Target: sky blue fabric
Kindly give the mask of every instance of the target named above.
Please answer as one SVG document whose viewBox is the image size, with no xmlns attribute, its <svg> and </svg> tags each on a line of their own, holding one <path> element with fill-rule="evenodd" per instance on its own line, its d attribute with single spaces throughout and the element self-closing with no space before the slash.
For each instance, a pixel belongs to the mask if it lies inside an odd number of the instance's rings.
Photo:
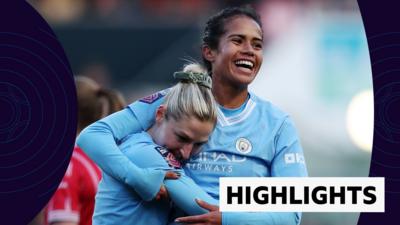
<svg viewBox="0 0 400 225">
<path fill-rule="evenodd" d="M 214 198 L 219 199 L 219 177 L 297 177 L 308 176 L 302 148 L 293 123 L 289 116 L 267 101 L 261 99 L 251 93 L 245 104 L 232 112 L 227 113 L 226 109 L 219 109 L 217 126 L 210 137 L 209 142 L 202 147 L 202 151 L 190 159 L 184 168 L 187 174 L 202 188 Z M 123 155 L 113 143 L 130 134 L 140 132 L 149 128 L 154 122 L 155 113 L 157 108 L 162 102 L 164 91 L 154 97 L 134 102 L 119 114 L 112 115 L 90 126 L 82 132 L 78 140 L 78 144 L 84 151 L 107 171 L 112 170 L 113 177 L 116 173 L 116 179 L 133 181 L 127 184 L 133 187 L 136 191 L 141 192 L 143 185 L 139 187 L 137 183 L 141 182 L 147 174 L 128 173 L 128 166 L 118 166 L 118 168 L 109 168 L 116 164 L 125 164 L 127 160 L 123 159 Z M 223 225 L 264 224 L 296 224 L 300 223 L 301 213 L 223 213 Z M 107 147 L 96 145 L 97 139 L 103 139 Z M 101 159 L 109 155 L 109 160 Z M 94 127 L 99 130 L 93 131 Z"/>
<path fill-rule="evenodd" d="M 134 191 L 127 185 L 103 172 L 103 176 L 98 188 L 95 204 L 95 209 L 93 219 L 93 224 L 98 225 L 105 224 L 109 225 L 113 224 L 117 225 L 126 224 L 149 225 L 147 224 L 158 225 L 164 225 L 168 222 L 168 218 L 171 207 L 170 201 L 154 201 L 146 202 Z M 202 199 L 213 204 L 219 203 L 211 197 L 193 182 L 190 178 L 186 176 L 183 170 L 170 167 L 166 160 L 160 152 L 160 149 L 167 153 L 167 150 L 153 143 L 151 136 L 145 131 L 140 133 L 131 135 L 123 141 L 120 147 L 123 154 L 134 164 L 142 168 L 152 168 L 158 170 L 172 170 L 180 173 L 181 177 L 177 180 L 168 180 L 165 184 L 171 199 L 176 205 L 186 213 L 190 215 L 196 215 L 208 212 L 196 204 L 195 199 Z"/>
</svg>

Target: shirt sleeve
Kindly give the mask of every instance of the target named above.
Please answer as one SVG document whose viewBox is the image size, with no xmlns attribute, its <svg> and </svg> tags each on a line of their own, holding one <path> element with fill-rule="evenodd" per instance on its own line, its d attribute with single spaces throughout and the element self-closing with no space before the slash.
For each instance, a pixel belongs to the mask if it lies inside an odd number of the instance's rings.
<svg viewBox="0 0 400 225">
<path fill-rule="evenodd" d="M 304 156 L 302 148 L 296 130 L 292 121 L 290 118 L 286 118 L 281 127 L 275 139 L 275 155 L 271 167 L 271 177 L 304 177 L 308 175 Z"/>
<path fill-rule="evenodd" d="M 148 201 L 154 198 L 158 192 L 165 175 L 165 171 L 140 168 L 131 162 L 119 149 L 117 145 L 123 138 L 130 134 L 140 132 L 150 127 L 154 120 L 156 109 L 162 102 L 163 95 L 157 95 L 157 98 L 145 98 L 133 103 L 123 110 L 110 115 L 90 125 L 81 132 L 77 139 L 77 145 L 105 172 L 116 179 L 132 187 L 140 196 L 143 200 Z"/>
<path fill-rule="evenodd" d="M 191 178 L 184 174 L 182 169 L 182 176 L 177 180 L 165 180 L 164 182 L 167 189 L 170 197 L 177 207 L 182 210 L 189 215 L 195 215 L 204 214 L 208 212 L 207 210 L 202 208 L 196 203 L 195 199 L 199 199 L 213 205 L 218 205 L 218 201 L 214 199 L 196 184 Z"/>
<path fill-rule="evenodd" d="M 202 189 L 189 177 L 185 173 L 179 164 L 172 155 L 165 148 L 161 148 L 164 153 L 161 153 L 156 149 L 160 147 L 151 143 L 144 146 L 142 144 L 140 149 L 134 149 L 134 145 L 126 144 L 121 149 L 128 157 L 131 160 L 137 165 L 139 165 L 144 168 L 152 168 L 158 170 L 168 170 L 177 172 L 181 174 L 180 178 L 175 180 L 165 180 L 164 183 L 170 197 L 177 207 L 181 209 L 186 213 L 190 215 L 197 215 L 207 213 L 208 211 L 200 207 L 195 200 L 197 198 L 214 205 L 218 205 L 218 201 L 214 199 Z"/>
<path fill-rule="evenodd" d="M 55 193 L 50 200 L 48 204 L 47 213 L 47 220 L 49 224 L 55 222 L 72 222 L 79 223 L 80 219 L 80 210 L 82 206 L 80 201 L 79 194 L 80 190 L 77 182 L 78 178 L 76 175 L 72 176 L 74 172 L 74 166 L 73 162 L 70 162 L 67 171 Z"/>
<path fill-rule="evenodd" d="M 293 123 L 288 116 L 283 122 L 275 138 L 275 155 L 271 167 L 271 177 L 303 177 L 307 176 L 307 170 L 301 145 L 295 128 Z M 257 212 L 251 213 L 234 213 L 224 212 L 222 215 L 222 224 L 225 225 L 268 225 L 295 225 L 300 223 L 301 219 L 301 212 L 271 212 L 261 213 Z"/>
</svg>

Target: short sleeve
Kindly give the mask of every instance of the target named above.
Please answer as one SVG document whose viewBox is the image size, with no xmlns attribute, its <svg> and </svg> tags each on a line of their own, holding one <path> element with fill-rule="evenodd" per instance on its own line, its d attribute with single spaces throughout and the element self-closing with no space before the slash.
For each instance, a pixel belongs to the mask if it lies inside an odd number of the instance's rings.
<svg viewBox="0 0 400 225">
<path fill-rule="evenodd" d="M 56 222 L 65 221 L 78 223 L 80 219 L 80 210 L 82 206 L 80 202 L 79 195 L 79 186 L 77 177 L 72 176 L 75 170 L 73 162 L 71 162 L 68 167 L 67 171 L 55 193 L 51 199 L 48 204 L 47 215 L 47 219 L 49 223 Z"/>
</svg>

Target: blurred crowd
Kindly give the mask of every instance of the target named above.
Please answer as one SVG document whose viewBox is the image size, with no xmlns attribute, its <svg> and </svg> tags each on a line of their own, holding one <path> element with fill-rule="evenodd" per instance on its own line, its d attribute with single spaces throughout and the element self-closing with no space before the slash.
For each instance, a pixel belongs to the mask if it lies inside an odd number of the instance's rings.
<svg viewBox="0 0 400 225">
<path fill-rule="evenodd" d="M 290 5 L 297 7 L 317 7 L 325 9 L 332 9 L 351 10 L 358 5 L 356 0 L 56 0 L 29 0 L 38 11 L 52 24 L 71 24 L 75 23 L 94 24 L 102 23 L 102 25 L 140 25 L 144 22 L 149 23 L 181 24 L 196 23 L 203 16 L 227 6 L 234 6 L 246 4 L 251 4 L 256 5 L 256 8 L 265 8 L 262 6 L 271 4 Z"/>
<path fill-rule="evenodd" d="M 30 0 L 36 7 L 50 22 L 55 24 L 76 23 L 80 23 L 84 21 L 87 23 L 101 21 L 107 24 L 140 24 L 140 22 L 152 21 L 157 22 L 165 20 L 165 18 L 169 18 L 169 22 L 178 23 L 194 22 L 202 14 L 210 10 L 218 7 L 229 1 L 195 0 L 59 0 L 55 1 L 51 0 Z"/>
<path fill-rule="evenodd" d="M 131 93 L 127 93 L 125 85 L 135 82 L 149 82 L 144 78 L 152 76 L 152 83 L 161 86 L 171 81 L 165 78 L 165 74 L 170 74 L 183 64 L 182 58 L 198 60 L 198 55 L 193 54 L 199 47 L 198 43 L 200 39 L 198 30 L 208 16 L 228 6 L 252 5 L 260 14 L 263 24 L 265 45 L 267 48 L 272 41 L 282 39 L 293 27 L 302 18 L 311 11 L 330 11 L 351 12 L 358 11 L 357 0 L 351 0 L 55 0 L 28 0 L 38 12 L 42 15 L 55 31 L 63 46 L 72 67 L 74 74 L 84 74 L 104 86 L 115 85 L 128 95 L 128 99 L 132 101 Z M 144 46 L 138 42 L 149 39 L 148 37 L 154 38 L 153 44 Z M 163 78 L 159 72 L 148 68 L 164 68 Z M 151 94 L 151 90 L 140 95 Z M 138 56 L 138 52 L 140 52 L 143 63 Z M 165 56 L 165 52 L 168 52 L 169 59 Z M 180 58 L 178 62 L 171 58 Z M 132 60 L 137 60 L 133 65 Z M 172 52 L 176 52 L 176 56 Z"/>
</svg>

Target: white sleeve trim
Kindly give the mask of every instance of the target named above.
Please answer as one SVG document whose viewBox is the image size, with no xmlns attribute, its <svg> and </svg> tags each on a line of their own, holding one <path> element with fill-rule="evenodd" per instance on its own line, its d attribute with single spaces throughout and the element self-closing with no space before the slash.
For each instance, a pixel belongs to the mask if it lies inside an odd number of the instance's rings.
<svg viewBox="0 0 400 225">
<path fill-rule="evenodd" d="M 50 223 L 54 222 L 67 221 L 72 222 L 76 222 L 78 223 L 80 219 L 80 216 L 78 212 L 61 210 L 53 210 L 48 212 L 48 222 Z"/>
</svg>

